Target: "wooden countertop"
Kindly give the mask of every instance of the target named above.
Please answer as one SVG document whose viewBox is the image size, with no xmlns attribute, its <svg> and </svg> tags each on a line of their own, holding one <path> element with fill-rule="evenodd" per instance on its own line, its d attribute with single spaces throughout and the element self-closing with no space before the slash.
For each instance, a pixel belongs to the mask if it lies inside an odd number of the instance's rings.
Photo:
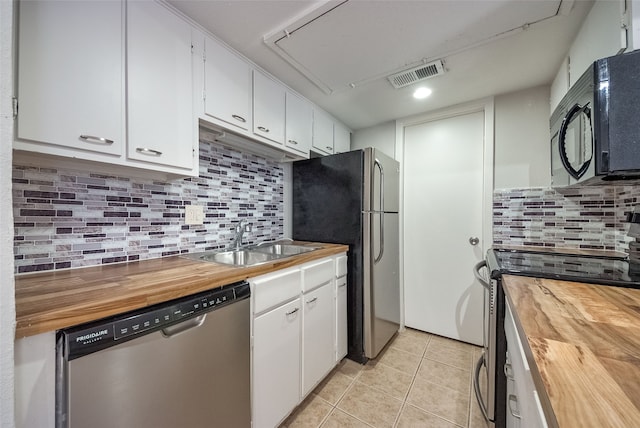
<svg viewBox="0 0 640 428">
<path fill-rule="evenodd" d="M 204 291 L 249 278 L 348 251 L 348 246 L 335 244 L 303 243 L 321 248 L 317 250 L 252 267 L 238 267 L 188 259 L 176 256 L 119 264 L 19 275 L 15 278 L 16 308 L 16 338 L 24 337 L 65 328 Z"/>
<path fill-rule="evenodd" d="M 555 280 L 504 275 L 503 287 L 512 311 L 537 390 L 550 426 L 567 427 L 640 427 L 640 290 Z"/>
</svg>

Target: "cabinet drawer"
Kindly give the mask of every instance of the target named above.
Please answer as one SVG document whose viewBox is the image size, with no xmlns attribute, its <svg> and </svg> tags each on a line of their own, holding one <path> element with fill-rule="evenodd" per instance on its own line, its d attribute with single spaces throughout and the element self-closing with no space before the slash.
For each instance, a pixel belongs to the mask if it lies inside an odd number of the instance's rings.
<svg viewBox="0 0 640 428">
<path fill-rule="evenodd" d="M 336 258 L 336 277 L 339 278 L 347 275 L 347 256 L 345 255 L 341 255 Z"/>
<path fill-rule="evenodd" d="M 254 304 L 253 313 L 257 314 L 289 300 L 299 295 L 300 291 L 301 274 L 299 269 L 297 269 L 275 274 L 267 275 L 250 280 L 254 297 Z"/>
<path fill-rule="evenodd" d="M 334 264 L 334 259 L 329 259 L 307 266 L 302 269 L 302 277 L 303 281 L 302 284 L 303 292 L 306 292 L 330 281 L 334 278 L 335 271 Z"/>
</svg>

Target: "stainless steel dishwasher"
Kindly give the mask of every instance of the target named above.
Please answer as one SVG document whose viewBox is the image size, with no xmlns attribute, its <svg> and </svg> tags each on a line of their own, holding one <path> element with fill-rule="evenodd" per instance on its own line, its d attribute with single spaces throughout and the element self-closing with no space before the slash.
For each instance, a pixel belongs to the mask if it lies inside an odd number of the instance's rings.
<svg viewBox="0 0 640 428">
<path fill-rule="evenodd" d="M 250 394 L 250 289 L 248 283 L 241 282 L 107 319 L 59 331 L 57 337 L 57 357 L 56 428 L 102 428 L 251 427 Z"/>
</svg>

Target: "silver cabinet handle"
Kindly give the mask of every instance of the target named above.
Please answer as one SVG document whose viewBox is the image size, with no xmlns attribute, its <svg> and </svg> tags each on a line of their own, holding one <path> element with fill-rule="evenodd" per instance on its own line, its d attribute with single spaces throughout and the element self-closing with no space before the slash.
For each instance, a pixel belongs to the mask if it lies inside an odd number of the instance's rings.
<svg viewBox="0 0 640 428">
<path fill-rule="evenodd" d="M 514 410 L 512 406 L 512 402 L 517 404 L 518 400 L 517 401 L 517 396 L 511 393 L 508 397 L 508 405 L 509 411 L 513 417 L 518 418 L 516 419 L 521 419 L 521 414 L 517 411 L 519 410 Z"/>
<path fill-rule="evenodd" d="M 292 315 L 299 311 L 299 308 L 297 307 L 295 308 L 291 311 L 286 313 L 287 316 Z"/>
<path fill-rule="evenodd" d="M 315 296 L 314 298 L 306 302 L 308 304 L 314 303 L 314 302 L 318 300 L 317 296 L 316 298 Z"/>
<path fill-rule="evenodd" d="M 260 126 L 257 127 L 257 128 L 259 131 L 267 133 L 271 131 L 267 128 Z"/>
<path fill-rule="evenodd" d="M 324 147 L 329 151 L 333 151 L 333 147 L 329 146 Z"/>
<path fill-rule="evenodd" d="M 136 147 L 136 152 L 147 155 L 154 156 L 161 156 L 163 152 L 147 148 L 143 148 L 139 147 L 137 149 Z"/>
<path fill-rule="evenodd" d="M 469 239 L 469 243 L 474 246 L 478 244 L 479 242 L 479 238 L 475 237 L 470 237 Z"/>
<path fill-rule="evenodd" d="M 288 142 L 288 143 L 296 145 L 298 145 L 298 142 L 294 140 L 289 139 Z"/>
<path fill-rule="evenodd" d="M 88 135 L 83 134 L 79 136 L 79 138 L 85 141 L 89 142 L 93 142 L 107 144 L 109 145 L 114 143 L 114 141 L 106 138 Z"/>
<path fill-rule="evenodd" d="M 232 118 L 236 119 L 236 120 L 241 122 L 244 123 L 246 122 L 246 119 L 241 116 L 237 115 L 233 114 L 235 115 L 232 115 Z"/>
<path fill-rule="evenodd" d="M 338 285 L 338 288 L 346 287 L 346 283 L 341 283 L 343 284 Z"/>
</svg>

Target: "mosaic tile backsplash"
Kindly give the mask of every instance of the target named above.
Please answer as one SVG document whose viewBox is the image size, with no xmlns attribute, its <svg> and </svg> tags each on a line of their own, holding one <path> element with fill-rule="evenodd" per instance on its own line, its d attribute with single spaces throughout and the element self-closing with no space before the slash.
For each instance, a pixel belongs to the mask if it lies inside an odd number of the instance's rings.
<svg viewBox="0 0 640 428">
<path fill-rule="evenodd" d="M 493 241 L 495 246 L 506 245 L 516 245 L 607 250 L 629 252 L 629 243 L 635 239 L 628 236 L 629 224 L 625 222 L 627 212 L 633 211 L 634 206 L 640 202 L 640 185 L 611 185 L 556 189 L 548 188 L 508 189 L 494 191 L 493 206 Z"/>
<path fill-rule="evenodd" d="M 240 219 L 246 219 L 252 226 L 252 231 L 245 233 L 245 242 L 252 243 L 282 238 L 284 216 L 282 167 L 276 162 L 235 151 L 217 143 L 200 142 L 200 177 L 163 182 L 79 171 L 13 165 L 13 198 L 15 230 L 14 253 L 17 273 L 61 269 L 147 259 L 184 253 L 227 248 L 233 240 L 235 226 Z M 184 225 L 184 207 L 190 203 L 204 206 L 205 219 L 203 225 Z"/>
</svg>

